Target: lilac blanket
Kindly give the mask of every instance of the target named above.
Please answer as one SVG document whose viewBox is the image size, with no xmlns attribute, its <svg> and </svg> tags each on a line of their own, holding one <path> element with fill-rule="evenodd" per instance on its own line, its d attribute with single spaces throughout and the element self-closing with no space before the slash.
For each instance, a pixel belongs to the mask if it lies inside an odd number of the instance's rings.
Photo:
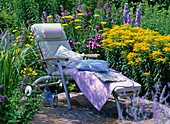
<svg viewBox="0 0 170 124">
<path fill-rule="evenodd" d="M 76 68 L 69 68 L 71 69 L 67 69 L 67 70 L 72 77 L 76 82 L 79 88 L 82 92 L 93 105 L 98 111 L 100 111 L 102 107 L 106 102 L 109 97 L 114 89 L 114 88 L 119 87 L 129 87 L 133 86 L 133 81 L 129 79 L 123 75 L 119 72 L 111 69 L 108 70 L 111 71 L 117 76 L 121 76 L 123 80 L 124 79 L 127 81 L 119 82 L 115 82 L 105 83 L 101 82 L 93 73 L 95 72 L 85 71 L 80 71 Z"/>
</svg>

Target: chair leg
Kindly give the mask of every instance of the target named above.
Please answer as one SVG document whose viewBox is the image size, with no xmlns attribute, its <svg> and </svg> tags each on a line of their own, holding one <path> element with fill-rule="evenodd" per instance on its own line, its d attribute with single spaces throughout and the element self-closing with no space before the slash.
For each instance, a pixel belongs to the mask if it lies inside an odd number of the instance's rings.
<svg viewBox="0 0 170 124">
<path fill-rule="evenodd" d="M 117 108 L 118 113 L 118 117 L 119 119 L 123 119 L 123 117 L 121 107 L 119 101 L 117 97 L 117 95 L 114 95 L 115 100 Z"/>
<path fill-rule="evenodd" d="M 58 62 L 58 67 L 62 78 L 62 82 L 64 86 L 64 88 L 66 95 L 68 106 L 69 110 L 73 108 L 72 107 L 69 93 L 66 83 L 64 76 L 64 75 L 61 64 L 59 63 Z"/>
</svg>

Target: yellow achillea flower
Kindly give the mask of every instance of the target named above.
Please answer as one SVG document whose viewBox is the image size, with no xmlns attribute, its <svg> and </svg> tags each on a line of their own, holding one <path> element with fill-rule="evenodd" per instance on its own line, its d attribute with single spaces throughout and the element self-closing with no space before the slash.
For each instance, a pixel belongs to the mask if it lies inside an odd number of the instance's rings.
<svg viewBox="0 0 170 124">
<path fill-rule="evenodd" d="M 100 17 L 100 15 L 93 15 L 96 17 Z"/>
<path fill-rule="evenodd" d="M 79 19 L 75 19 L 74 22 L 80 22 L 80 20 Z"/>
<path fill-rule="evenodd" d="M 67 26 L 69 24 L 62 24 L 62 26 Z"/>
<path fill-rule="evenodd" d="M 102 24 L 107 24 L 107 22 L 99 22 Z"/>
<path fill-rule="evenodd" d="M 144 71 L 143 76 L 150 76 L 150 73 L 149 72 L 145 72 Z"/>
<path fill-rule="evenodd" d="M 131 65 L 131 67 L 134 63 L 135 62 L 131 61 L 127 63 L 129 64 L 127 65 Z"/>
<path fill-rule="evenodd" d="M 81 28 L 81 26 L 76 26 L 75 29 L 77 29 Z"/>
<path fill-rule="evenodd" d="M 76 15 L 80 15 L 81 16 L 85 14 L 83 13 L 79 13 Z"/>
</svg>

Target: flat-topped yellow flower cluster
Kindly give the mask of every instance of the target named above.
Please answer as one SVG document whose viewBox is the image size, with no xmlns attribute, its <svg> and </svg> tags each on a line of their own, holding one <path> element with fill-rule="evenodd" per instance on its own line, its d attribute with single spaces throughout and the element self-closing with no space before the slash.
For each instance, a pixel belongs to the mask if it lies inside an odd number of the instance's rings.
<svg viewBox="0 0 170 124">
<path fill-rule="evenodd" d="M 119 51 L 122 55 L 123 56 L 128 60 L 129 64 L 130 65 L 134 65 L 132 64 L 142 62 L 148 58 L 156 62 L 161 62 L 165 63 L 170 57 L 170 35 L 166 35 L 162 36 L 158 32 L 148 29 L 145 30 L 139 27 L 131 27 L 131 25 L 125 24 L 120 26 L 116 25 L 112 27 L 114 28 L 105 30 L 105 33 L 102 34 L 102 38 L 103 36 L 104 38 L 102 45 L 102 48 L 115 52 Z"/>
</svg>

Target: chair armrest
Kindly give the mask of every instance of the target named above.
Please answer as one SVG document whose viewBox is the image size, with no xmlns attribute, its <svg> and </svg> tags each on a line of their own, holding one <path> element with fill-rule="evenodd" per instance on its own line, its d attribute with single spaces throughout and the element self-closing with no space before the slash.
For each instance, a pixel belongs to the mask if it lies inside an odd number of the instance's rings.
<svg viewBox="0 0 170 124">
<path fill-rule="evenodd" d="M 54 60 L 59 60 L 68 61 L 70 59 L 68 58 L 61 57 L 57 57 L 55 58 L 48 58 L 39 60 L 39 61 L 43 61 Z"/>
<path fill-rule="evenodd" d="M 100 56 L 100 54 L 84 54 L 84 57 L 95 57 L 96 58 Z"/>
</svg>

